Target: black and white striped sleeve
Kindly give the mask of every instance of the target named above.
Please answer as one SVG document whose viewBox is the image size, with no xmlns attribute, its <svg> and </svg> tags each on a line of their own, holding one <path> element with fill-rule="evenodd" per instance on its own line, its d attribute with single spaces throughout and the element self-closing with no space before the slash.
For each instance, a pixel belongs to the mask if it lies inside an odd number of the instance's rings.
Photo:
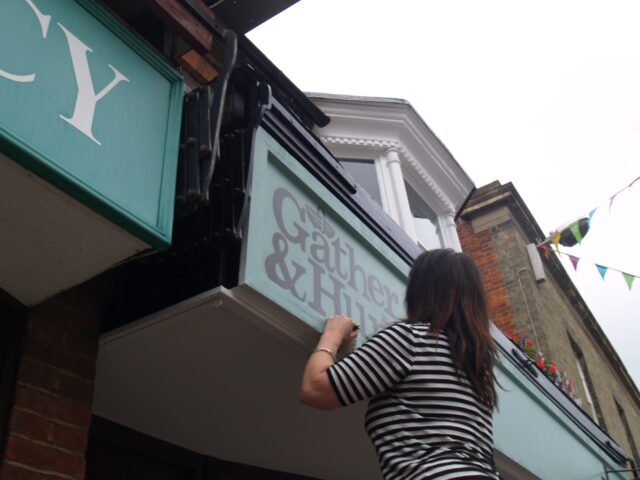
<svg viewBox="0 0 640 480">
<path fill-rule="evenodd" d="M 412 368 L 414 355 L 414 339 L 411 326 L 406 323 L 395 323 L 376 334 L 358 349 L 329 368 L 327 372 L 332 386 L 341 404 L 345 406 L 373 396 L 389 389 L 402 380 Z"/>
</svg>

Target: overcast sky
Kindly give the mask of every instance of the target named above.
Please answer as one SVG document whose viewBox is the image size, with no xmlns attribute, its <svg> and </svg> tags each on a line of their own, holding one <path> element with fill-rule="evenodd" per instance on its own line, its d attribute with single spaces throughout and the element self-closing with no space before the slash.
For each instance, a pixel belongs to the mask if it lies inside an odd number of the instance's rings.
<svg viewBox="0 0 640 480">
<path fill-rule="evenodd" d="M 581 245 L 565 251 L 582 258 L 575 274 L 567 258 L 562 261 L 636 382 L 640 387 L 640 278 L 629 292 L 621 274 L 610 270 L 603 283 L 593 263 L 597 263 L 640 275 L 640 214 L 640 181 L 617 197 L 609 213 L 609 197 L 640 175 L 640 2 L 633 1 L 518 1 L 398 0 L 394 2 L 371 0 L 302 0 L 249 34 L 249 38 L 303 91 L 403 98 L 412 104 L 479 187 L 491 181 L 513 182 L 545 233 L 600 206 L 592 221 L 592 229 Z"/>
</svg>

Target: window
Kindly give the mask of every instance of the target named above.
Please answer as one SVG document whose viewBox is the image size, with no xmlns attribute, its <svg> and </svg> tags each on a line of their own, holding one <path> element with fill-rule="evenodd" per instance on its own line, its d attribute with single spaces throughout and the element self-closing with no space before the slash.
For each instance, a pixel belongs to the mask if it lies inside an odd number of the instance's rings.
<svg viewBox="0 0 640 480">
<path fill-rule="evenodd" d="M 443 245 L 441 234 L 438 222 L 438 216 L 420 195 L 416 191 L 410 184 L 405 181 L 405 186 L 418 242 L 428 249 L 441 248 Z"/>
<path fill-rule="evenodd" d="M 344 159 L 339 159 L 340 163 L 354 179 L 359 185 L 363 187 L 378 204 L 382 205 L 380 187 L 378 181 L 378 177 L 374 160 L 356 159 Z"/>
<path fill-rule="evenodd" d="M 576 363 L 585 394 L 586 400 L 593 420 L 602 428 L 606 431 L 606 425 L 604 419 L 595 391 L 591 377 L 589 373 L 588 367 L 581 349 L 573 339 L 574 338 L 569 337 L 572 348 L 577 358 Z"/>
<path fill-rule="evenodd" d="M 347 173 L 349 173 L 356 183 L 366 191 L 375 202 L 379 204 L 390 217 L 394 219 L 407 234 L 411 238 L 423 249 L 433 249 L 447 246 L 456 249 L 460 248 L 457 237 L 453 240 L 442 231 L 444 218 L 441 212 L 431 206 L 427 195 L 423 190 L 422 179 L 405 176 L 401 163 L 400 156 L 396 150 L 389 149 L 379 153 L 375 158 L 366 158 L 366 152 L 360 152 L 352 157 L 350 152 L 336 158 Z"/>
<path fill-rule="evenodd" d="M 619 415 L 623 425 L 631 453 L 634 458 L 636 464 L 636 468 L 640 468 L 640 457 L 639 452 L 624 410 L 614 397 L 614 401 Z"/>
</svg>

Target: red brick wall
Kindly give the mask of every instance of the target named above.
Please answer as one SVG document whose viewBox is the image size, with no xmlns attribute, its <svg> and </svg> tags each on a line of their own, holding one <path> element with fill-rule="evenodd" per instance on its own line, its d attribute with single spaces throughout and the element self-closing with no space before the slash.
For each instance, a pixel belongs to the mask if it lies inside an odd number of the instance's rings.
<svg viewBox="0 0 640 480">
<path fill-rule="evenodd" d="M 474 260 L 480 271 L 489 302 L 490 317 L 501 330 L 506 333 L 515 333 L 514 313 L 510 304 L 503 278 L 498 265 L 495 249 L 489 229 L 475 233 L 470 222 L 460 219 L 457 223 L 457 228 L 462 250 Z"/>
<path fill-rule="evenodd" d="M 0 471 L 1 480 L 83 479 L 85 470 L 85 454 L 90 423 L 97 349 L 97 314 L 82 303 L 87 301 L 81 292 L 63 296 L 45 303 L 29 312 L 24 350 L 20 360 L 14 402 L 12 407 L 6 445 Z"/>
</svg>

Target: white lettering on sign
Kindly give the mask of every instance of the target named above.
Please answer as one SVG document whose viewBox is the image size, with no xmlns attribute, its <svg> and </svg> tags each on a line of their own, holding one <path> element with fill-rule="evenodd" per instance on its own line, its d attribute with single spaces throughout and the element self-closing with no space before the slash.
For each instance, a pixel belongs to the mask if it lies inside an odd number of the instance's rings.
<svg viewBox="0 0 640 480">
<path fill-rule="evenodd" d="M 31 0 L 25 0 L 26 2 L 31 8 L 39 21 L 42 33 L 43 39 L 46 39 L 51 19 L 51 15 L 44 15 Z M 35 81 L 36 74 L 19 75 L 10 73 L 1 69 L 0 70 L 0 76 L 15 82 L 24 83 L 29 83 Z"/>
<path fill-rule="evenodd" d="M 98 103 L 102 99 L 121 82 L 128 82 L 130 80 L 109 63 L 108 67 L 114 72 L 114 78 L 101 90 L 96 93 L 89 66 L 87 52 L 94 51 L 62 25 L 58 23 L 66 38 L 71 58 L 78 92 L 76 98 L 73 114 L 71 117 L 65 117 L 61 113 L 58 117 L 71 125 L 97 144 L 102 145 L 95 137 L 92 130 L 96 107 Z M 28 6 L 32 9 L 38 20 L 41 28 L 43 39 L 46 39 L 52 16 L 43 14 L 31 0 L 25 0 Z M 11 73 L 0 69 L 0 76 L 14 82 L 23 83 L 30 83 L 35 81 L 36 77 L 35 73 L 23 75 Z"/>
<path fill-rule="evenodd" d="M 88 65 L 87 52 L 93 51 L 62 25 L 58 22 L 58 26 L 63 30 L 68 43 L 78 90 L 73 116 L 69 118 L 60 115 L 60 118 L 72 125 L 99 145 L 102 144 L 93 136 L 92 127 L 97 103 L 107 95 L 116 85 L 122 81 L 130 82 L 129 80 L 111 65 L 107 65 L 114 73 L 114 77 L 109 84 L 96 94 Z"/>
<path fill-rule="evenodd" d="M 32 0 L 25 0 L 26 2 L 31 8 L 35 14 L 40 24 L 42 32 L 43 39 L 46 39 L 47 34 L 51 19 L 51 16 L 43 14 L 35 5 Z"/>
</svg>

